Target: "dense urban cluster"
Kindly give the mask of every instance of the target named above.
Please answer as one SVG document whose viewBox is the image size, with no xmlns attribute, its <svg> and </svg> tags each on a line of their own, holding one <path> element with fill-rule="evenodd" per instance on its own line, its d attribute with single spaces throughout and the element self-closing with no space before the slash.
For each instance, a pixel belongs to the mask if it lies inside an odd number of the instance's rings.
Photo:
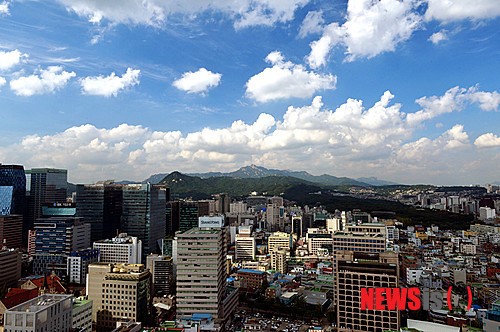
<svg viewBox="0 0 500 332">
<path fill-rule="evenodd" d="M 393 198 L 419 207 L 474 215 L 475 219 L 465 230 L 446 230 L 436 224 L 432 226 L 409 226 L 394 218 L 375 216 L 361 207 L 350 211 L 328 211 L 321 204 L 300 206 L 281 197 L 249 193 L 247 197 L 232 198 L 228 193 L 216 193 L 208 200 L 173 199 L 169 187 L 161 184 L 100 182 L 93 184 L 68 185 L 66 170 L 45 168 L 26 170 L 20 165 L 0 165 L 0 237 L 3 246 L 0 252 L 0 325 L 4 332 L 37 331 L 176 331 L 180 332 L 251 331 L 317 332 L 328 331 L 495 331 L 500 329 L 500 229 L 497 225 L 500 213 L 500 188 L 488 185 L 484 194 L 459 191 L 447 192 L 420 191 L 391 193 Z M 397 308 L 390 309 L 392 299 L 376 290 L 417 289 L 422 297 L 419 308 L 406 308 L 406 298 L 399 298 Z M 387 298 L 367 300 L 385 308 L 362 309 L 363 290 Z"/>
</svg>

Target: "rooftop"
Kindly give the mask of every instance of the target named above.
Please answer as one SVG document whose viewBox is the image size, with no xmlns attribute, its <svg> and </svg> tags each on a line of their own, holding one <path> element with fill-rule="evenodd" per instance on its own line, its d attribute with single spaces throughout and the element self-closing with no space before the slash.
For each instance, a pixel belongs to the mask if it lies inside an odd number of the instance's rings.
<svg viewBox="0 0 500 332">
<path fill-rule="evenodd" d="M 35 313 L 44 310 L 57 303 L 64 300 L 69 299 L 73 296 L 72 295 L 60 294 L 45 294 L 40 296 L 33 299 L 11 308 L 7 311 L 14 312 L 31 312 Z"/>
</svg>

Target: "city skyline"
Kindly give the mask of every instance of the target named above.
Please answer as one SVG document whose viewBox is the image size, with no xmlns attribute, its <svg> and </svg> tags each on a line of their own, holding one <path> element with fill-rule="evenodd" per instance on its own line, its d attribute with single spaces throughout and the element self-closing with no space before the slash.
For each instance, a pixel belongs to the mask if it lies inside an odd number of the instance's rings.
<svg viewBox="0 0 500 332">
<path fill-rule="evenodd" d="M 287 169 L 355 178 L 371 176 L 404 184 L 429 183 L 440 185 L 493 183 L 500 181 L 497 166 L 500 160 L 498 71 L 500 8 L 493 0 L 476 1 L 472 7 L 462 0 L 440 1 L 339 1 L 328 3 L 303 0 L 284 1 L 240 0 L 228 4 L 219 0 L 162 2 L 129 0 L 101 2 L 60 0 L 49 2 L 0 1 L 0 163 L 25 165 L 25 169 L 44 167 L 67 168 L 69 182 L 88 183 L 106 179 L 141 181 L 154 173 L 232 171 L 252 163 L 272 169 Z"/>
</svg>

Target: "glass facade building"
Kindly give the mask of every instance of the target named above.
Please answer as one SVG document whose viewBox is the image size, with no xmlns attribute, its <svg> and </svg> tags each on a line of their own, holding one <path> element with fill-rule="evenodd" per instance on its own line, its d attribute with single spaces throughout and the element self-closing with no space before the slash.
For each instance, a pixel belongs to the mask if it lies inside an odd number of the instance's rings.
<svg viewBox="0 0 500 332">
<path fill-rule="evenodd" d="M 30 190 L 28 223 L 31 229 L 36 219 L 42 217 L 42 207 L 44 203 L 61 203 L 66 202 L 67 194 L 67 170 L 47 168 L 34 168 L 26 172 L 30 179 Z"/>
<path fill-rule="evenodd" d="M 24 168 L 22 165 L 0 165 L 0 215 L 16 214 L 23 215 L 25 212 L 26 178 Z M 10 208 L 6 208 L 9 204 L 10 200 Z M 10 198 L 9 195 L 9 190 L 10 192 Z"/>
</svg>

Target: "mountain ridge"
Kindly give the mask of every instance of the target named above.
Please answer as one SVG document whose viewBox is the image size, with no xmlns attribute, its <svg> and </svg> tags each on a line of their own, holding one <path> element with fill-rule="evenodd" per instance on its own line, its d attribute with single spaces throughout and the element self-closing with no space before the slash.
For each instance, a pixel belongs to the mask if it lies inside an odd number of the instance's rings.
<svg viewBox="0 0 500 332">
<path fill-rule="evenodd" d="M 186 175 L 198 177 L 204 179 L 214 177 L 227 177 L 240 179 L 249 178 L 261 178 L 271 176 L 287 176 L 300 179 L 317 184 L 332 186 L 360 186 L 365 187 L 386 185 L 397 184 L 392 182 L 378 179 L 373 177 L 371 178 L 360 178 L 366 181 L 345 177 L 337 177 L 329 174 L 313 175 L 305 171 L 282 170 L 276 169 L 270 169 L 253 164 L 248 166 L 244 166 L 232 172 L 216 172 L 194 173 L 186 173 Z M 152 175 L 147 179 L 142 182 L 158 183 L 171 173 L 159 173 Z"/>
</svg>

